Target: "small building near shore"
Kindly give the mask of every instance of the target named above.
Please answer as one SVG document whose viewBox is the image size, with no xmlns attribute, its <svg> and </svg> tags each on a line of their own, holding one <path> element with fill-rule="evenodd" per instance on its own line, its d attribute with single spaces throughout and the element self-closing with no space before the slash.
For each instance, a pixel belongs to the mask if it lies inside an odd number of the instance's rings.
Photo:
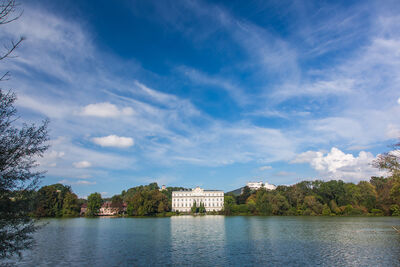
<svg viewBox="0 0 400 267">
<path fill-rule="evenodd" d="M 81 206 L 80 215 L 81 216 L 85 215 L 87 211 L 87 203 L 83 203 Z"/>
<path fill-rule="evenodd" d="M 99 211 L 99 214 L 97 215 L 104 216 L 108 216 L 117 215 L 119 211 L 118 208 L 112 207 L 111 202 L 112 201 L 107 201 L 103 203 Z"/>
</svg>

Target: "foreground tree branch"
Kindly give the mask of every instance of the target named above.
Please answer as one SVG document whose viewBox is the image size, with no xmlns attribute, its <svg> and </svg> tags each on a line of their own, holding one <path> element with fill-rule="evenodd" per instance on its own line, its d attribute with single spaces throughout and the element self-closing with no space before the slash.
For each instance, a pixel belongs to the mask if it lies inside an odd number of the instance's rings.
<svg viewBox="0 0 400 267">
<path fill-rule="evenodd" d="M 10 91 L 5 91 L 0 88 L 0 259 L 9 257 L 15 254 L 21 255 L 21 251 L 31 246 L 33 241 L 31 234 L 35 231 L 37 227 L 31 218 L 30 215 L 33 210 L 35 190 L 39 181 L 42 177 L 43 173 L 35 169 L 38 165 L 37 160 L 47 149 L 48 134 L 47 129 L 48 121 L 46 120 L 39 126 L 24 124 L 20 127 L 15 126 L 19 118 L 14 105 L 16 99 L 16 95 Z M 18 6 L 14 0 L 4 0 L 0 2 L 0 25 L 7 24 L 16 20 L 23 14 L 17 10 Z M 0 55 L 0 62 L 11 55 L 20 44 L 25 39 L 21 36 L 18 41 L 11 41 L 11 46 L 6 47 L 6 51 Z M 0 79 L 0 81 L 7 80 L 10 72 L 6 72 Z"/>
</svg>

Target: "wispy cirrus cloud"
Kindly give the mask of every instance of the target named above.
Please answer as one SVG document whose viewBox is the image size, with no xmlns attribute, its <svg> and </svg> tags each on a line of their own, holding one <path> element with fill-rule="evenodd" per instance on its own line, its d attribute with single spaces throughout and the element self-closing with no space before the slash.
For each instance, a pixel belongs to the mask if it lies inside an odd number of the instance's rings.
<svg viewBox="0 0 400 267">
<path fill-rule="evenodd" d="M 262 171 L 268 170 L 272 169 L 272 166 L 265 165 L 267 166 L 263 166 L 259 167 L 259 170 Z"/>
<path fill-rule="evenodd" d="M 133 114 L 134 112 L 132 108 L 128 107 L 127 107 L 120 109 L 115 105 L 108 102 L 104 102 L 102 103 L 90 104 L 86 106 L 82 109 L 81 115 L 85 116 L 104 117 L 111 117 L 128 116 Z"/>
<path fill-rule="evenodd" d="M 92 166 L 92 164 L 88 161 L 82 161 L 78 162 L 74 162 L 73 164 L 75 168 L 88 168 Z"/>
<path fill-rule="evenodd" d="M 111 135 L 103 137 L 98 137 L 92 138 L 93 142 L 101 146 L 106 147 L 113 147 L 124 148 L 129 147 L 134 145 L 134 141 L 132 138 L 128 137 L 122 137 L 114 135 Z"/>
</svg>

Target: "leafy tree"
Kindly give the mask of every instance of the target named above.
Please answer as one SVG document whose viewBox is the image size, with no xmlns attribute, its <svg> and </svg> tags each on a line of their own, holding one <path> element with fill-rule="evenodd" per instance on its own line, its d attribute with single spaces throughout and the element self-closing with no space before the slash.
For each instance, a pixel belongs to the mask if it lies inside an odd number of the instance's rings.
<svg viewBox="0 0 400 267">
<path fill-rule="evenodd" d="M 358 185 L 360 192 L 360 197 L 359 204 L 367 208 L 368 212 L 369 211 L 376 207 L 377 195 L 376 191 L 373 185 L 366 181 L 360 181 Z"/>
<path fill-rule="evenodd" d="M 192 213 L 194 214 L 198 212 L 198 208 L 195 200 L 191 208 L 191 213 Z"/>
<path fill-rule="evenodd" d="M 361 199 L 361 195 L 360 188 L 355 185 L 356 184 L 350 183 L 346 183 L 344 186 L 345 191 L 345 195 L 343 200 L 341 201 L 342 203 L 339 202 L 338 204 L 341 205 L 348 203 L 352 205 L 358 205 L 358 204 Z"/>
<path fill-rule="evenodd" d="M 330 205 L 330 209 L 333 213 L 338 214 L 342 213 L 341 212 L 341 211 L 336 202 L 334 201 L 336 200 L 331 200 L 329 204 Z"/>
<path fill-rule="evenodd" d="M 224 214 L 227 215 L 231 215 L 235 204 L 236 204 L 236 202 L 233 196 L 227 195 L 225 196 L 224 197 Z"/>
<path fill-rule="evenodd" d="M 157 183 L 151 183 L 148 185 L 143 186 L 143 185 L 131 188 L 126 191 L 122 191 L 121 196 L 125 202 L 126 201 L 129 200 L 128 199 L 133 197 L 136 193 L 145 191 L 149 191 L 158 190 L 159 188 Z"/>
<path fill-rule="evenodd" d="M 325 216 L 329 216 L 331 213 L 331 211 L 328 205 L 326 204 L 323 205 L 322 215 Z"/>
<path fill-rule="evenodd" d="M 400 209 L 399 205 L 395 204 L 393 205 L 391 205 L 390 209 L 392 217 L 393 216 L 400 216 Z"/>
<path fill-rule="evenodd" d="M 399 143 L 392 145 L 393 150 L 389 152 L 386 152 L 377 156 L 377 158 L 374 162 L 374 166 L 382 170 L 386 170 L 387 171 L 394 177 L 400 177 L 400 152 L 399 154 L 400 146 L 400 141 Z"/>
<path fill-rule="evenodd" d="M 138 191 L 134 196 L 127 199 L 128 205 L 127 212 L 128 210 L 128 215 L 135 216 L 148 216 L 155 215 L 159 212 L 164 212 L 169 210 L 168 205 L 168 198 L 162 193 L 157 189 L 149 191 L 148 190 Z"/>
<path fill-rule="evenodd" d="M 40 217 L 59 217 L 63 216 L 63 205 L 66 194 L 71 193 L 71 189 L 69 186 L 65 186 L 61 184 L 55 184 L 53 185 L 45 186 L 41 188 L 37 193 L 36 198 L 36 205 L 35 216 Z"/>
<path fill-rule="evenodd" d="M 282 195 L 278 193 L 276 194 L 274 194 L 270 199 L 272 214 L 277 215 L 285 215 L 289 209 L 290 207 L 290 206 L 286 198 Z"/>
<path fill-rule="evenodd" d="M 206 210 L 204 205 L 201 201 L 198 211 L 200 214 L 201 212 L 201 214 L 206 212 Z"/>
<path fill-rule="evenodd" d="M 377 158 L 374 162 L 375 167 L 379 168 L 379 169 L 388 171 L 391 175 L 391 180 L 392 186 L 390 190 L 390 197 L 395 203 L 400 204 L 400 147 L 400 142 L 392 145 L 393 150 L 389 152 L 384 153 L 377 156 Z"/>
<path fill-rule="evenodd" d="M 256 212 L 256 208 L 257 210 L 256 205 L 255 198 L 253 198 L 249 197 L 247 200 L 246 206 L 247 204 L 247 211 L 251 214 L 255 214 Z"/>
<path fill-rule="evenodd" d="M 38 127 L 34 125 L 21 124 L 18 120 L 17 112 L 14 106 L 16 99 L 16 95 L 10 92 L 6 92 L 0 89 L 0 259 L 9 257 L 16 253 L 20 255 L 21 250 L 28 248 L 32 245 L 33 240 L 31 235 L 36 229 L 34 222 L 28 215 L 33 210 L 33 206 L 35 193 L 33 192 L 42 176 L 41 172 L 36 171 L 35 167 L 38 165 L 36 160 L 41 157 L 48 147 L 46 144 L 48 137 L 47 128 L 48 122 L 44 121 L 42 125 Z M 0 2 L 0 25 L 5 25 L 19 18 L 22 14 L 14 0 L 4 0 Z M 6 51 L 0 55 L 0 60 L 7 59 L 24 39 L 22 36 L 19 40 L 11 42 L 9 46 L 5 45 Z M 7 72 L 0 77 L 0 81 L 6 80 L 10 74 Z"/>
<path fill-rule="evenodd" d="M 391 189 L 393 185 L 393 178 L 375 177 L 371 177 L 370 182 L 374 187 L 377 193 L 376 209 L 377 208 L 383 210 L 384 210 L 385 214 L 389 215 L 390 213 L 389 208 L 390 210 L 390 205 L 392 204 L 393 200 L 390 194 Z"/>
<path fill-rule="evenodd" d="M 322 214 L 323 206 L 322 204 L 317 201 L 315 196 L 306 196 L 304 200 L 304 203 L 307 211 L 308 208 L 312 213 L 314 213 L 315 215 Z"/>
<path fill-rule="evenodd" d="M 86 215 L 89 216 L 94 216 L 98 214 L 101 207 L 103 201 L 102 200 L 101 194 L 96 192 L 97 193 L 92 193 L 92 194 L 88 196 L 87 210 Z"/>
<path fill-rule="evenodd" d="M 237 204 L 245 204 L 247 199 L 251 194 L 251 191 L 249 187 L 247 186 L 246 185 L 243 189 L 242 193 L 238 196 L 237 200 Z"/>
<path fill-rule="evenodd" d="M 272 209 L 269 196 L 268 197 L 268 193 L 264 188 L 260 188 L 262 189 L 257 190 L 256 195 L 256 204 L 257 212 L 262 215 L 271 215 L 272 213 Z"/>
<path fill-rule="evenodd" d="M 77 195 L 71 192 L 67 192 L 64 197 L 63 201 L 62 214 L 63 217 L 75 217 L 79 216 L 80 211 L 80 207 Z"/>
<path fill-rule="evenodd" d="M 34 215 L 37 217 L 59 217 L 63 216 L 68 217 L 72 217 L 79 216 L 80 210 L 81 202 L 75 194 L 71 190 L 70 186 L 66 186 L 61 184 L 53 184 L 55 185 L 42 186 L 35 195 L 35 208 Z"/>
</svg>

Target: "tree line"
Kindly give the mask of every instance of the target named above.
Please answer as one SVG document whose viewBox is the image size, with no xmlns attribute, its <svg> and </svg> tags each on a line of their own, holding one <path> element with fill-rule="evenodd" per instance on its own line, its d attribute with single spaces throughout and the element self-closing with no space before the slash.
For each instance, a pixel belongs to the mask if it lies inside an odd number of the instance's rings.
<svg viewBox="0 0 400 267">
<path fill-rule="evenodd" d="M 363 215 L 400 216 L 400 179 L 392 176 L 386 178 L 382 177 L 373 177 L 368 181 L 361 181 L 357 184 L 344 182 L 340 180 L 323 181 L 319 180 L 311 181 L 303 181 L 291 186 L 279 186 L 274 190 L 268 190 L 262 188 L 253 192 L 248 186 L 244 187 L 240 195 L 226 194 L 224 201 L 224 209 L 219 213 L 226 215 L 290 215 L 295 216 L 332 215 Z M 80 215 L 81 206 L 86 203 L 87 209 L 85 216 L 96 216 L 105 200 L 100 193 L 93 193 L 86 199 L 78 199 L 69 186 L 57 184 L 43 187 L 34 193 L 35 205 L 33 215 L 37 217 L 75 217 Z M 109 199 L 112 207 L 117 210 L 119 214 L 123 213 L 128 216 L 154 216 L 171 215 L 171 207 L 172 191 L 185 189 L 174 187 L 168 187 L 161 192 L 156 182 L 143 186 L 133 187 Z M 191 209 L 191 213 L 205 213 L 205 209 L 202 203 L 195 203 Z M 123 209 L 124 202 L 127 207 Z"/>
<path fill-rule="evenodd" d="M 400 210 L 399 193 L 398 188 L 400 181 L 394 177 L 373 177 L 368 181 L 361 181 L 357 184 L 351 183 L 346 183 L 340 180 L 322 181 L 318 180 L 314 181 L 303 181 L 291 186 L 279 186 L 274 190 L 267 190 L 263 188 L 252 192 L 249 187 L 244 187 L 240 195 L 226 194 L 224 204 L 224 215 L 306 215 L 377 215 L 400 216 Z"/>
<path fill-rule="evenodd" d="M 116 210 L 117 214 L 124 214 L 130 216 L 150 216 L 165 215 L 171 211 L 172 195 L 172 191 L 183 190 L 183 187 L 169 187 L 161 191 L 157 183 L 151 183 L 148 185 L 143 185 L 124 190 L 119 195 L 115 195 L 111 198 L 107 199 L 102 197 L 100 193 L 93 193 L 89 195 L 87 199 L 80 199 L 72 192 L 70 187 L 60 184 L 49 185 L 41 188 L 37 191 L 32 192 L 34 201 L 32 216 L 37 217 L 76 217 L 80 215 L 82 205 L 86 206 L 85 216 L 95 216 L 99 214 L 100 209 L 105 201 L 110 202 L 110 206 Z M 126 209 L 123 208 L 125 203 Z"/>
</svg>

